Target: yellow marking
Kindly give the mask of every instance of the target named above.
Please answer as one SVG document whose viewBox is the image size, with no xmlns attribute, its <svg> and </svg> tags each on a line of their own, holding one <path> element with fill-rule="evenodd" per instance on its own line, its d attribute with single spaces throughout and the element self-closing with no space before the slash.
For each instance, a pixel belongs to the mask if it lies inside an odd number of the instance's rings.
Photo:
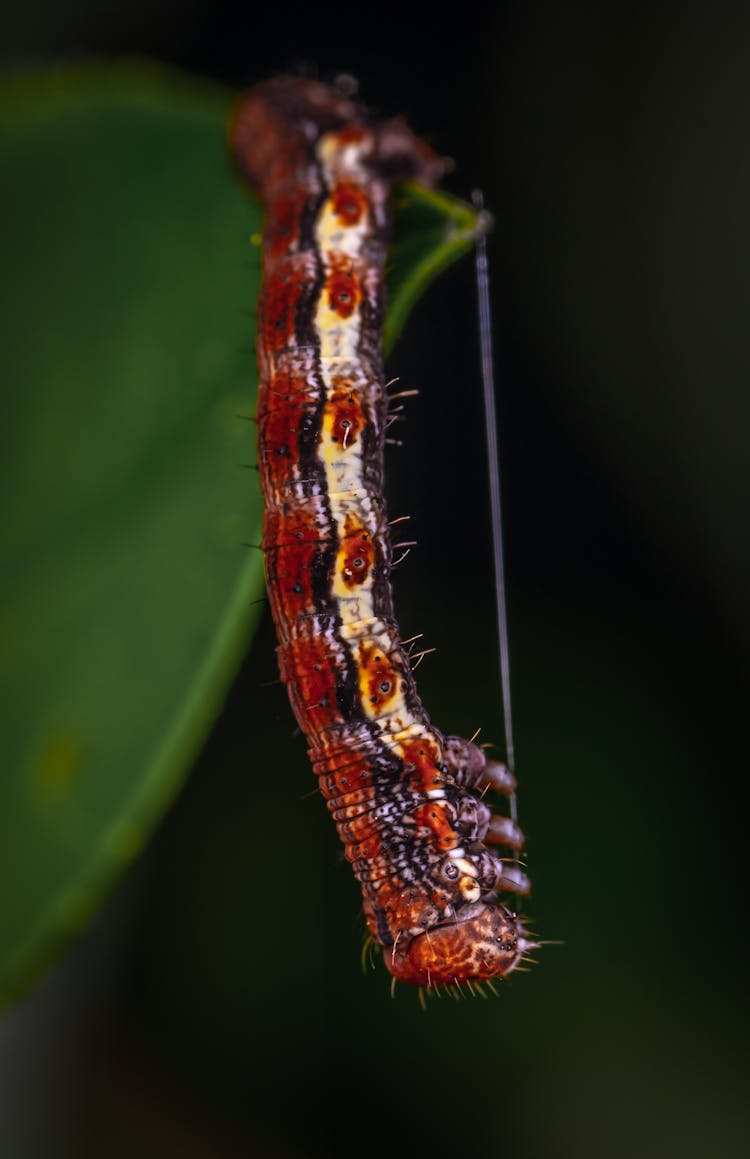
<svg viewBox="0 0 750 1159">
<path fill-rule="evenodd" d="M 358 310 L 354 310 L 349 319 L 342 319 L 341 315 L 328 305 L 327 294 L 323 292 L 316 314 L 316 329 L 320 339 L 321 359 L 345 358 L 349 359 L 356 358 L 360 331 L 360 319 Z"/>
<path fill-rule="evenodd" d="M 373 378 L 371 366 L 364 370 L 360 363 L 354 361 L 350 358 L 337 357 L 320 360 L 320 366 L 325 376 L 332 375 L 335 371 L 339 378 L 347 380 L 350 384 L 352 392 L 360 395 L 378 385 L 378 380 Z"/>
<path fill-rule="evenodd" d="M 368 214 L 364 212 L 357 223 L 349 225 L 342 222 L 334 207 L 333 199 L 329 198 L 322 207 L 316 225 L 316 233 L 321 245 L 354 256 L 360 255 L 369 230 Z M 367 176 L 360 159 L 361 142 L 352 142 L 343 146 L 335 133 L 324 135 L 317 144 L 318 158 L 326 172 L 328 183 L 333 188 L 339 179 L 352 180 L 357 184 L 366 183 Z"/>
<path fill-rule="evenodd" d="M 361 592 L 355 597 L 339 594 L 339 589 L 345 586 L 337 578 L 334 587 L 334 593 L 339 603 L 339 612 L 341 616 L 343 626 L 351 623 L 355 623 L 372 614 L 374 610 L 371 596 L 368 591 Z"/>
<path fill-rule="evenodd" d="M 405 722 L 410 719 L 403 696 L 399 693 L 389 697 L 387 705 L 373 706 L 370 700 L 368 682 L 360 678 L 360 690 L 362 707 L 370 720 L 388 720 L 389 725 L 396 724 L 399 729 L 403 729 Z M 391 732 L 392 728 L 388 726 L 387 731 Z"/>
<path fill-rule="evenodd" d="M 337 554 L 332 590 L 333 594 L 342 605 L 340 609 L 344 623 L 355 623 L 375 614 L 372 599 L 372 582 L 370 577 L 353 590 L 347 584 L 343 575 L 344 569 L 348 556 L 348 548 L 343 543 Z M 364 605 L 365 611 L 361 611 L 360 604 Z"/>
<path fill-rule="evenodd" d="M 376 638 L 385 633 L 385 626 L 382 620 L 371 617 L 361 617 L 359 620 L 351 621 L 341 629 L 341 635 L 346 639 L 360 639 L 365 636 Z"/>
<path fill-rule="evenodd" d="M 334 430 L 338 412 L 335 407 L 325 409 L 322 423 L 319 455 L 335 476 L 335 487 L 330 488 L 332 494 L 339 495 L 345 492 L 358 490 L 357 484 L 361 483 L 362 475 L 362 460 L 361 445 L 359 441 L 344 447 L 340 434 Z"/>
<path fill-rule="evenodd" d="M 479 885 L 472 876 L 466 875 L 459 880 L 459 888 L 466 902 L 473 902 L 478 900 L 481 895 L 481 889 Z"/>
<path fill-rule="evenodd" d="M 386 735 L 385 730 L 381 729 L 384 734 L 382 738 L 384 744 L 391 748 L 397 755 L 403 758 L 408 745 L 421 738 L 427 743 L 431 742 L 436 743 L 436 736 L 425 725 L 412 719 L 411 723 Z"/>
<path fill-rule="evenodd" d="M 369 228 L 366 213 L 362 217 L 360 222 L 355 225 L 346 225 L 341 223 L 338 213 L 334 211 L 332 199 L 328 199 L 322 209 L 316 228 L 316 233 L 322 247 L 329 250 L 335 250 L 354 258 L 362 252 L 362 243 L 365 238 Z"/>
<path fill-rule="evenodd" d="M 370 699 L 370 681 L 373 675 L 361 661 L 359 648 L 370 643 L 387 657 L 397 643 L 390 628 L 374 617 L 372 574 L 354 593 L 345 584 L 342 575 L 344 550 L 342 545 L 338 551 L 331 589 L 342 621 L 341 640 L 357 642 L 355 646 L 346 643 L 357 663 L 361 704 L 368 718 L 377 722 L 385 743 L 399 753 L 401 742 L 411 742 L 418 736 L 433 736 L 407 709 L 398 670 L 389 671 L 388 678 L 393 679 L 393 692 L 389 698 L 380 697 L 375 708 Z M 325 469 L 326 490 L 338 542 L 343 545 L 347 516 L 354 515 L 364 527 L 373 529 L 373 500 L 363 485 L 364 467 L 360 445 L 345 447 L 340 439 L 333 439 L 334 407 L 324 411 L 317 456 Z M 361 370 L 358 354 L 361 326 L 360 308 L 355 308 L 348 319 L 330 307 L 325 288 L 317 303 L 314 324 L 319 341 L 319 363 L 327 400 L 333 399 L 336 371 L 344 363 L 353 380 L 369 385 Z M 342 256 L 356 265 L 370 230 L 369 215 L 365 213 L 355 225 L 348 226 L 342 223 L 330 197 L 320 211 L 315 227 L 316 242 L 323 259 L 326 279 L 335 267 L 335 258 Z M 361 145 L 353 142 L 342 147 L 334 133 L 321 138 L 316 149 L 330 189 L 338 179 L 364 180 L 366 176 L 361 161 Z M 361 632 L 362 623 L 372 623 L 367 634 Z"/>
<path fill-rule="evenodd" d="M 350 634 L 343 630 L 351 624 L 359 624 L 364 619 L 372 620 L 373 605 L 368 592 L 360 594 L 337 597 L 341 605 L 339 609 L 342 620 L 342 627 L 341 636 L 350 639 L 357 639 L 356 633 Z M 369 613 L 366 617 L 361 614 L 363 609 L 364 604 L 364 610 Z"/>
</svg>

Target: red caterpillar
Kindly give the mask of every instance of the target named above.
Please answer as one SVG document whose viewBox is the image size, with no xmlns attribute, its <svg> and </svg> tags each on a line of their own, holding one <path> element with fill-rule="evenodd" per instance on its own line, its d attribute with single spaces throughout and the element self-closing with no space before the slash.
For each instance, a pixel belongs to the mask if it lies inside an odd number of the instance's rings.
<svg viewBox="0 0 750 1159">
<path fill-rule="evenodd" d="M 231 145 L 242 176 L 262 196 L 266 209 L 263 287 L 259 307 L 257 348 L 260 382 L 257 417 L 259 470 L 266 505 L 263 536 L 269 597 L 278 637 L 279 666 L 297 719 L 308 740 L 311 760 L 362 891 L 367 925 L 395 978 L 427 987 L 503 976 L 513 970 L 531 944 L 517 916 L 498 900 L 497 889 L 529 893 L 527 877 L 492 853 L 486 842 L 521 850 L 524 838 L 513 820 L 492 814 L 477 793 L 490 785 L 508 795 L 516 785 L 507 768 L 467 740 L 442 735 L 431 723 L 420 702 L 393 612 L 390 581 L 392 553 L 383 493 L 383 454 L 387 412 L 381 346 L 384 306 L 383 274 L 389 230 L 389 199 L 394 184 L 407 178 L 430 186 L 441 177 L 446 165 L 399 120 L 376 120 L 339 90 L 303 78 L 279 77 L 251 89 L 240 102 L 231 126 Z"/>
</svg>

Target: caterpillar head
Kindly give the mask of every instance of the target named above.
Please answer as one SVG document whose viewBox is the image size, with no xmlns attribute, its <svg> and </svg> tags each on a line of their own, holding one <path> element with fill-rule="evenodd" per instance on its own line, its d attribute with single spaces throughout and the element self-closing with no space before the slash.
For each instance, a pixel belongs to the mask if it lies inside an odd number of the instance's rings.
<svg viewBox="0 0 750 1159">
<path fill-rule="evenodd" d="M 428 987 L 471 981 L 480 981 L 507 975 L 519 964 L 526 950 L 535 945 L 525 937 L 522 924 L 515 914 L 500 903 L 479 902 L 460 907 L 455 920 L 439 924 L 415 936 L 398 938 L 392 947 L 385 948 L 385 961 L 390 972 L 401 981 Z"/>
</svg>

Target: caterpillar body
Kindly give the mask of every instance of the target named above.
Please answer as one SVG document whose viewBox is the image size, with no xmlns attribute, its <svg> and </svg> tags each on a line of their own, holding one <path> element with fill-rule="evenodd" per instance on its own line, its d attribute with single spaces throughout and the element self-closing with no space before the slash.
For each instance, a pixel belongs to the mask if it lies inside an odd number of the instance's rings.
<svg viewBox="0 0 750 1159">
<path fill-rule="evenodd" d="M 243 179 L 262 196 L 266 215 L 256 347 L 260 381 L 257 416 L 259 470 L 265 505 L 263 539 L 269 600 L 277 632 L 279 667 L 323 793 L 361 889 L 367 926 L 394 978 L 425 987 L 491 979 L 511 973 L 532 944 L 518 916 L 498 898 L 498 891 L 529 893 L 529 882 L 515 863 L 525 840 L 514 820 L 492 813 L 479 795 L 489 786 L 509 795 L 516 785 L 508 769 L 470 741 L 442 734 L 431 722 L 418 697 L 410 664 L 394 615 L 390 578 L 392 548 L 384 498 L 384 447 L 388 405 L 383 370 L 384 275 L 393 186 L 406 178 L 432 186 L 447 167 L 400 119 L 374 119 L 344 91 L 303 78 L 277 77 L 248 90 L 238 105 L 230 129 L 232 151 Z M 512 852 L 505 860 L 494 851 L 499 844 Z"/>
</svg>

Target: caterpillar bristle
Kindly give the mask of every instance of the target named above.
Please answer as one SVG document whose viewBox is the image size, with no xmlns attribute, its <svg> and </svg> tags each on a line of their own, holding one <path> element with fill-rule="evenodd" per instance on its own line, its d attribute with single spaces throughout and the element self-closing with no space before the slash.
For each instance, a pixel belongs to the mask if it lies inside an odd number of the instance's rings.
<svg viewBox="0 0 750 1159">
<path fill-rule="evenodd" d="M 362 970 L 373 965 L 373 949 L 379 944 L 392 978 L 416 986 L 423 1010 L 431 996 L 484 997 L 484 977 L 503 976 L 516 967 L 515 934 L 522 928 L 498 896 L 498 886 L 529 883 L 487 849 L 487 808 L 477 802 L 487 785 L 509 794 L 516 788 L 511 762 L 488 761 L 475 742 L 446 736 L 433 726 L 418 697 L 412 673 L 434 648 L 411 652 L 413 642 L 399 639 L 389 578 L 417 541 L 392 544 L 382 487 L 385 445 L 403 445 L 386 432 L 405 417 L 400 400 L 420 394 L 416 389 L 389 392 L 398 380 L 383 381 L 383 301 L 393 191 L 405 180 L 432 187 L 450 167 L 399 119 L 381 119 L 351 101 L 350 87 L 330 87 L 308 77 L 280 76 L 259 83 L 241 99 L 230 122 L 229 137 L 240 176 L 258 192 L 267 212 L 263 249 L 263 276 L 256 337 L 259 374 L 257 464 L 265 507 L 262 544 L 244 544 L 264 553 L 270 607 L 277 630 L 279 667 L 317 776 L 362 889 L 369 936 L 362 947 Z"/>
</svg>

